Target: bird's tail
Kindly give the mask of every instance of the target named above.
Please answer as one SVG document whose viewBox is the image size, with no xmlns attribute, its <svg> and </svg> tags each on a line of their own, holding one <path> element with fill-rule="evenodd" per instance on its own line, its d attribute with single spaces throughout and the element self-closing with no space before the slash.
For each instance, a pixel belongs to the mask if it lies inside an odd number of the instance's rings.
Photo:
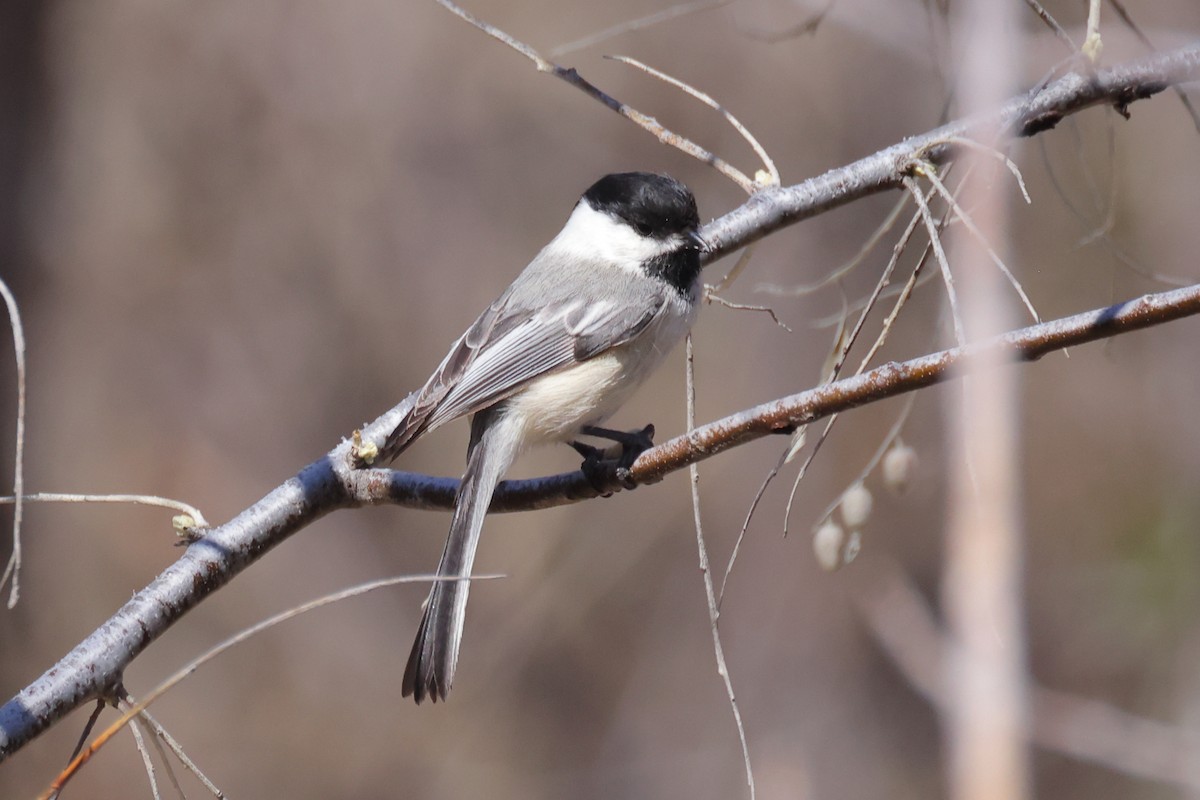
<svg viewBox="0 0 1200 800">
<path fill-rule="evenodd" d="M 518 453 L 517 437 L 506 435 L 506 426 L 501 414 L 490 410 L 478 413 L 472 424 L 472 438 L 466 469 L 456 496 L 455 509 L 449 533 L 437 572 L 438 576 L 466 578 L 470 576 L 483 522 L 497 484 Z M 418 704 L 428 697 L 435 702 L 446 698 L 452 685 L 461 641 L 470 584 L 469 580 L 438 580 L 431 589 L 407 664 L 402 685 L 402 696 L 412 695 Z"/>
</svg>

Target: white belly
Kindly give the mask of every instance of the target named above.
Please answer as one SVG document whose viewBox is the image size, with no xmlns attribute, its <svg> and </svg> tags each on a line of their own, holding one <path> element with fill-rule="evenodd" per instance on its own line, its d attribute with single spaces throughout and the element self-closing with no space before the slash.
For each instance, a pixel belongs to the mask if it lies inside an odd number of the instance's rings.
<svg viewBox="0 0 1200 800">
<path fill-rule="evenodd" d="M 569 440 L 577 436 L 582 426 L 599 424 L 619 409 L 689 329 L 696 308 L 686 308 L 680 300 L 680 314 L 665 314 L 654 323 L 635 340 L 581 363 L 535 380 L 524 389 L 506 401 L 510 414 L 524 419 L 528 444 Z M 657 346 L 647 347 L 653 341 Z"/>
<path fill-rule="evenodd" d="M 529 444 L 568 440 L 576 437 L 582 426 L 601 422 L 617 410 L 640 384 L 640 365 L 631 363 L 627 352 L 603 354 L 580 364 L 533 381 L 529 386 L 506 402 L 510 414 L 524 419 Z"/>
</svg>

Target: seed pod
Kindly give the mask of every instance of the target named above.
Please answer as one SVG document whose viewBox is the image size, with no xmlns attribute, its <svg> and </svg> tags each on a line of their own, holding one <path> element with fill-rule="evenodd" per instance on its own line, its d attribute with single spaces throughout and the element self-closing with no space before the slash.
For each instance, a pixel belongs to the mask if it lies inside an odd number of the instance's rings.
<svg viewBox="0 0 1200 800">
<path fill-rule="evenodd" d="M 839 508 L 842 519 L 847 528 L 854 529 L 861 528 L 870 516 L 873 505 L 873 498 L 870 492 L 861 482 L 857 482 L 847 489 L 843 495 L 839 504 Z"/>
<path fill-rule="evenodd" d="M 813 538 L 813 548 L 816 559 L 820 567 L 827 572 L 832 572 L 836 570 L 842 565 L 845 536 L 843 529 L 831 520 L 826 520 L 815 532 Z"/>
<path fill-rule="evenodd" d="M 917 465 L 917 457 L 914 449 L 898 441 L 889 450 L 882 461 L 882 473 L 884 485 L 891 491 L 897 494 L 903 493 L 907 488 L 913 472 Z"/>
</svg>

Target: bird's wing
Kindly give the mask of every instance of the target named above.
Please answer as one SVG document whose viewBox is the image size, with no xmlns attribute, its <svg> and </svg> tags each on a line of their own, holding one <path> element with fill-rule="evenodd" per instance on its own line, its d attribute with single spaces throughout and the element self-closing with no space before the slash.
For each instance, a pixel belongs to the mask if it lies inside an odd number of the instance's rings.
<svg viewBox="0 0 1200 800">
<path fill-rule="evenodd" d="M 663 309 L 666 299 L 658 294 L 633 305 L 610 299 L 562 300 L 535 310 L 508 307 L 505 296 L 492 305 L 455 344 L 419 394 L 413 408 L 389 437 L 382 451 L 389 458 L 399 454 L 414 438 L 451 420 L 478 411 L 510 396 L 536 377 L 588 359 L 637 337 Z"/>
</svg>

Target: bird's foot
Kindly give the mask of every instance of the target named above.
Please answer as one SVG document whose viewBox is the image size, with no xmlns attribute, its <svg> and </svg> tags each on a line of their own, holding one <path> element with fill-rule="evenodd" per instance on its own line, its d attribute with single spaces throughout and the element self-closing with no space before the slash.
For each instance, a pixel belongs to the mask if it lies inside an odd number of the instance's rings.
<svg viewBox="0 0 1200 800">
<path fill-rule="evenodd" d="M 620 454 L 615 457 L 615 466 L 611 466 L 611 459 L 607 451 L 576 441 L 571 442 L 572 447 L 584 457 L 581 470 L 595 489 L 604 496 L 612 495 L 608 488 L 612 476 L 623 488 L 631 490 L 637 487 L 637 482 L 633 479 L 630 468 L 642 452 L 653 447 L 654 426 L 650 424 L 637 431 L 619 431 L 593 426 L 585 426 L 580 431 L 585 435 L 608 439 L 620 445 Z"/>
</svg>

